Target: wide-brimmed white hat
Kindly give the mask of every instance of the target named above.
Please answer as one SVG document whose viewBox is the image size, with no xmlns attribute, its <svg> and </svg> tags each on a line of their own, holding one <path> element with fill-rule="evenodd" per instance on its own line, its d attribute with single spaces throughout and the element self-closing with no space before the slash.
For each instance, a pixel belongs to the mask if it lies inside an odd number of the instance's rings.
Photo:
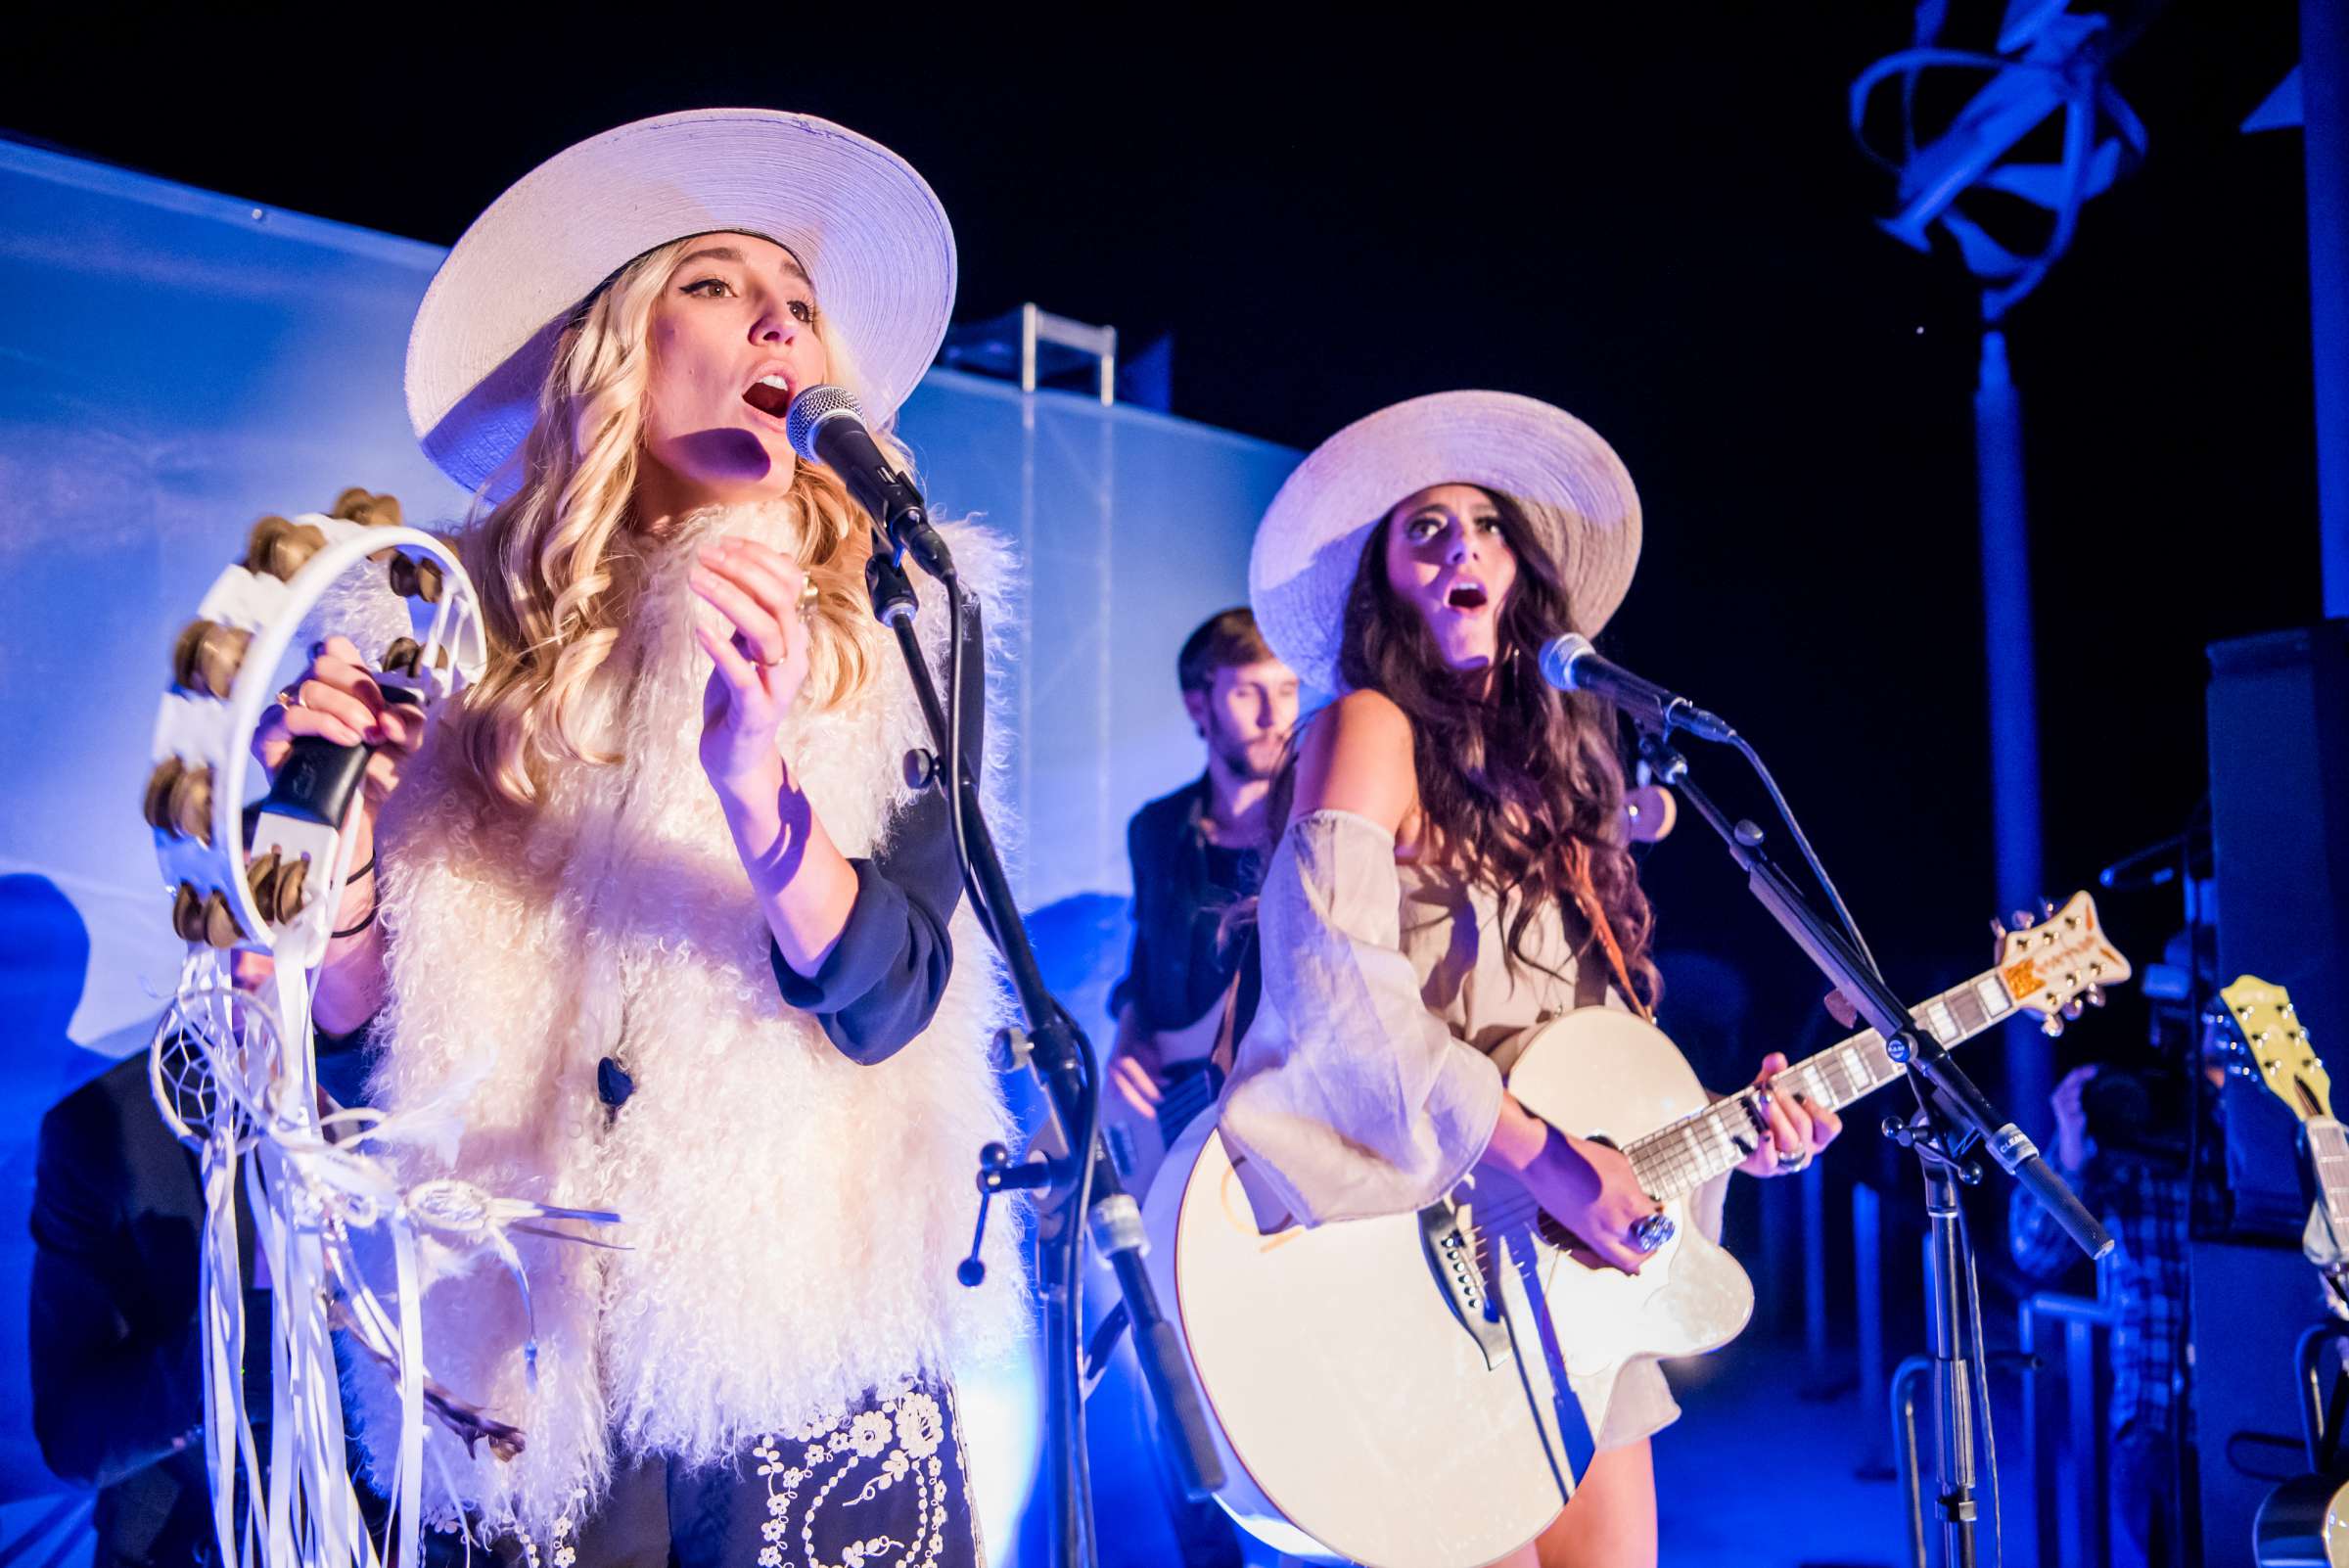
<svg viewBox="0 0 2349 1568">
<path fill-rule="evenodd" d="M 670 114 L 617 127 L 556 154 L 507 190 L 468 228 L 439 269 L 419 309 L 409 344 L 405 385 L 412 424 L 431 461 L 470 490 L 480 487 L 518 447 L 532 424 L 558 338 L 577 306 L 633 258 L 671 240 L 721 230 L 759 235 L 786 247 L 808 272 L 829 326 L 845 342 L 856 368 L 855 392 L 869 421 L 885 422 L 912 391 L 943 342 L 956 287 L 956 254 L 950 225 L 935 193 L 908 163 L 879 144 L 821 118 L 770 110 L 721 109 Z"/>
<path fill-rule="evenodd" d="M 1345 428 L 1315 448 L 1285 482 L 1257 530 L 1250 567 L 1250 597 L 1260 630 L 1273 651 L 1314 689 L 1336 693 L 1346 601 L 1369 533 L 1397 503 L 1418 490 L 1442 484 L 1466 484 L 1510 496 L 1548 536 L 1562 564 L 1575 629 L 1593 635 L 1620 605 L 1630 585 L 1639 551 L 1642 514 L 1630 475 L 1613 449 L 1591 429 L 1561 409 L 1530 397 L 1488 390 L 1430 394 L 1389 406 Z"/>
</svg>

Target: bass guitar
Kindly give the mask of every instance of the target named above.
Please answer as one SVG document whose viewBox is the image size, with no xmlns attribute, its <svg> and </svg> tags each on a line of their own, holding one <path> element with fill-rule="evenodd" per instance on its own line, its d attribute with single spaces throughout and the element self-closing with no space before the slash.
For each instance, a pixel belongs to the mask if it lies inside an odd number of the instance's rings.
<svg viewBox="0 0 2349 1568">
<path fill-rule="evenodd" d="M 1298 1227 L 1257 1211 L 1248 1175 L 1204 1118 L 1176 1142 L 1144 1205 L 1154 1281 L 1185 1338 L 1228 1479 L 1218 1499 L 1244 1529 L 1286 1553 L 1392 1568 L 1468 1568 L 1499 1558 L 1536 1537 L 1561 1509 L 1591 1453 L 1617 1371 L 1636 1359 L 1695 1355 L 1732 1339 L 1752 1313 L 1751 1280 L 1691 1218 L 1698 1191 L 1741 1163 L 1759 1135 L 1753 1089 L 1714 1100 L 1666 1035 L 1627 1011 L 1589 1006 L 1541 1028 L 1507 1076 L 1509 1092 L 1557 1129 L 1618 1145 L 1675 1228 L 1635 1276 L 1584 1265 L 1521 1188 L 1484 1175 L 1421 1213 Z M 2051 1027 L 2132 973 L 2083 892 L 2037 926 L 2002 935 L 1998 965 L 1915 1008 L 1918 1024 L 1950 1047 L 2024 1011 Z M 1858 1034 L 1777 1075 L 1773 1087 L 1838 1109 L 1905 1075 L 1873 1031 Z"/>
</svg>

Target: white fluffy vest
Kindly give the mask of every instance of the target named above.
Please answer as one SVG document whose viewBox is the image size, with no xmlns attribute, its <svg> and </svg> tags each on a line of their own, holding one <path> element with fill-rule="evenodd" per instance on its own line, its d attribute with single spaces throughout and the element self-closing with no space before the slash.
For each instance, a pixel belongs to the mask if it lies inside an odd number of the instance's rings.
<svg viewBox="0 0 2349 1568">
<path fill-rule="evenodd" d="M 586 731 L 624 761 L 560 769 L 535 811 L 481 814 L 453 758 L 429 745 L 384 814 L 381 891 L 392 1000 L 377 1021 L 373 1104 L 446 1133 L 398 1149 L 407 1176 L 456 1175 L 495 1194 L 619 1212 L 615 1251 L 521 1234 L 530 1316 L 509 1272 L 491 1262 L 433 1280 L 423 1296 L 427 1369 L 452 1393 L 524 1429 L 528 1449 L 511 1462 L 474 1453 L 427 1418 L 426 1515 L 539 1532 L 600 1499 L 616 1448 L 705 1462 L 841 1407 L 863 1392 L 1003 1348 L 1025 1328 L 1025 1293 L 1013 1223 L 992 1224 L 988 1285 L 969 1291 L 953 1278 L 976 1214 L 976 1153 L 1009 1131 L 989 1044 L 1007 1008 L 995 962 L 966 904 L 953 916 L 953 973 L 930 1029 L 884 1064 L 857 1066 L 778 997 L 765 926 L 696 754 L 709 663 L 689 634 L 696 608 L 684 581 L 696 542 L 723 530 L 792 548 L 764 512 L 739 509 L 697 522 L 644 562 L 638 607 L 588 699 Z M 929 740 L 894 639 L 876 644 L 878 680 L 835 711 L 799 714 L 780 739 L 792 767 L 844 854 L 873 853 L 908 794 L 904 755 Z M 389 1483 L 397 1431 L 387 1380 L 363 1366 L 350 1374 L 359 1427 L 378 1483 Z M 965 580 L 1000 619 L 1012 575 L 1002 545 L 965 527 L 948 534 Z M 944 594 L 925 578 L 919 623 L 944 689 Z M 620 1057 L 635 1089 L 616 1115 L 598 1099 L 598 1062 Z M 522 1354 L 533 1320 L 540 1353 L 533 1381 Z"/>
</svg>

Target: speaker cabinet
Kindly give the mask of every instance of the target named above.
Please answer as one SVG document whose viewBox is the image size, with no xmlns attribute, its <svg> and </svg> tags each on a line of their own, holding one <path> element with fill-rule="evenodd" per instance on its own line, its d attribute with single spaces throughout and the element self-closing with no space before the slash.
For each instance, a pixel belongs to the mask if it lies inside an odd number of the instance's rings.
<svg viewBox="0 0 2349 1568">
<path fill-rule="evenodd" d="M 2219 982 L 2249 972 L 2286 988 L 2334 1082 L 2348 1085 L 2349 1043 L 2349 620 L 2212 644 L 2207 703 Z M 2212 1566 L 2246 1561 L 2255 1509 L 2277 1479 L 2302 1469 L 2293 1347 L 2298 1331 L 2324 1313 L 2318 1276 L 2297 1248 L 2308 1210 L 2294 1117 L 2259 1084 L 2231 1077 L 2223 1103 L 2232 1218 L 2228 1237 L 2199 1239 L 2192 1248 L 2193 1400 L 2203 1561 Z"/>
</svg>

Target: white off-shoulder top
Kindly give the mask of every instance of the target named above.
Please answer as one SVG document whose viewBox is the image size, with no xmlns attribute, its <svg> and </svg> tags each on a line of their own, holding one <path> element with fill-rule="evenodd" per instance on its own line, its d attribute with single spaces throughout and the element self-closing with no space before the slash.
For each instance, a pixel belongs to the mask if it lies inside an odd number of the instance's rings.
<svg viewBox="0 0 2349 1568">
<path fill-rule="evenodd" d="M 1263 1000 L 1236 1055 L 1218 1120 L 1223 1140 L 1250 1165 L 1251 1180 L 1307 1225 L 1416 1211 L 1451 1193 L 1481 1158 L 1497 1121 L 1504 1073 L 1533 1031 L 1576 1006 L 1576 958 L 1564 918 L 1555 906 L 1538 910 L 1522 944 L 1533 964 L 1510 961 L 1497 896 L 1432 868 L 1397 860 L 1393 834 L 1354 812 L 1324 808 L 1294 820 L 1267 862 L 1258 917 L 1264 978 Z M 1638 1360 L 1619 1374 L 1597 1441 L 1601 1451 L 1638 1441 L 1678 1418 L 1678 1407 L 1656 1362 Z M 1693 1205 L 1701 1223 L 1717 1235 L 1720 1206 L 1718 1192 Z M 1611 986 L 1605 1005 L 1627 1006 Z"/>
</svg>

